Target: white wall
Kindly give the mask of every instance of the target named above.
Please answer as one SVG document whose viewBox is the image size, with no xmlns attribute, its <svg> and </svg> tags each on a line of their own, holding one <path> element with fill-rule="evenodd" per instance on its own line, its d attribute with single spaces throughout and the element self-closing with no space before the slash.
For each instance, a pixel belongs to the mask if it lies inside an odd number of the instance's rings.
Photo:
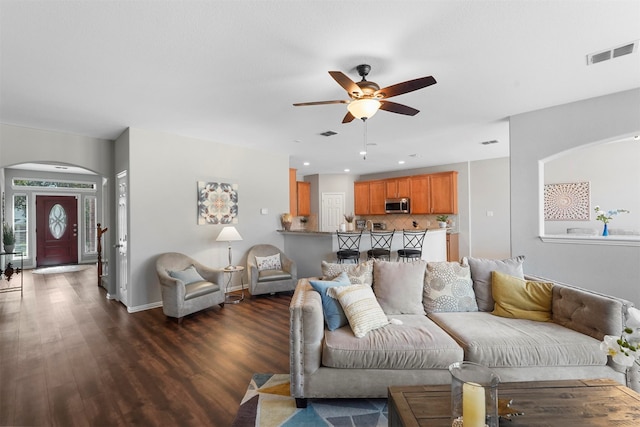
<svg viewBox="0 0 640 427">
<path fill-rule="evenodd" d="M 544 164 L 544 184 L 551 184 L 582 182 L 590 182 L 591 203 L 590 212 L 590 221 L 545 221 L 545 234 L 564 234 L 569 227 L 588 228 L 602 232 L 603 223 L 595 219 L 594 207 L 598 205 L 604 210 L 626 209 L 631 212 L 617 215 L 609 224 L 609 229 L 640 230 L 640 151 L 640 142 L 629 138 L 628 140 L 594 145 L 571 150 Z"/>
<path fill-rule="evenodd" d="M 215 241 L 223 225 L 197 225 L 197 181 L 229 182 L 238 184 L 239 202 L 238 222 L 235 226 L 244 240 L 232 243 L 234 264 L 245 264 L 247 250 L 255 244 L 266 243 L 283 248 L 283 238 L 276 230 L 280 227 L 279 215 L 288 211 L 289 165 L 288 155 L 254 150 L 170 134 L 131 128 L 128 135 L 129 155 L 129 197 L 130 233 L 129 237 L 130 295 L 130 310 L 160 302 L 160 288 L 155 271 L 155 259 L 160 253 L 173 251 L 187 254 L 211 267 L 224 267 L 227 263 L 227 243 Z M 260 215 L 260 208 L 268 208 L 269 215 Z"/>
<path fill-rule="evenodd" d="M 470 181 L 469 185 L 470 205 L 470 220 L 471 240 L 470 245 L 472 257 L 501 259 L 511 256 L 510 243 L 510 222 L 511 224 L 509 198 L 509 158 L 494 159 L 470 162 Z"/>
<path fill-rule="evenodd" d="M 542 214 L 541 197 L 542 178 L 539 174 L 539 161 L 565 151 L 588 144 L 617 140 L 640 133 L 640 88 L 628 91 L 517 115 L 510 118 L 511 196 L 511 229 L 512 253 L 526 255 L 525 272 L 565 282 L 629 299 L 640 304 L 640 247 L 624 246 L 545 243 L 539 239 L 539 222 Z M 614 158 L 606 161 L 615 162 Z"/>
</svg>

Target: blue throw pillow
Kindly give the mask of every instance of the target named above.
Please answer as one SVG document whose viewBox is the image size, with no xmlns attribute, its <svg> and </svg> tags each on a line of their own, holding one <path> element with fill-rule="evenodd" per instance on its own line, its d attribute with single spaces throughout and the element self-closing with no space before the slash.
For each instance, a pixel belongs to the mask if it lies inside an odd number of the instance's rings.
<svg viewBox="0 0 640 427">
<path fill-rule="evenodd" d="M 174 278 L 182 281 L 185 285 L 196 282 L 200 281 L 204 281 L 205 279 L 201 277 L 193 265 L 181 271 L 168 271 L 169 275 Z"/>
<path fill-rule="evenodd" d="M 310 280 L 310 284 L 314 290 L 320 293 L 323 307 L 323 313 L 328 329 L 332 331 L 348 324 L 347 318 L 338 300 L 335 299 L 327 295 L 327 290 L 332 287 L 347 286 L 352 285 L 346 272 L 343 272 L 332 281 L 314 280 Z"/>
</svg>

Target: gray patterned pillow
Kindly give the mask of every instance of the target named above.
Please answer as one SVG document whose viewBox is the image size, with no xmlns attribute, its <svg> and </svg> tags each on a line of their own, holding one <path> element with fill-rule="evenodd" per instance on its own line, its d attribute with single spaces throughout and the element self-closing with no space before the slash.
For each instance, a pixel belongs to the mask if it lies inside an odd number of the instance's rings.
<svg viewBox="0 0 640 427">
<path fill-rule="evenodd" d="M 469 265 L 454 262 L 428 262 L 423 298 L 423 303 L 427 313 L 436 312 L 459 312 L 478 311 Z"/>
<path fill-rule="evenodd" d="M 329 263 L 325 261 L 322 261 L 322 270 L 323 280 L 333 280 L 343 272 L 346 272 L 352 284 L 366 284 L 371 286 L 373 281 L 373 260 L 357 264 L 345 264 Z"/>
</svg>

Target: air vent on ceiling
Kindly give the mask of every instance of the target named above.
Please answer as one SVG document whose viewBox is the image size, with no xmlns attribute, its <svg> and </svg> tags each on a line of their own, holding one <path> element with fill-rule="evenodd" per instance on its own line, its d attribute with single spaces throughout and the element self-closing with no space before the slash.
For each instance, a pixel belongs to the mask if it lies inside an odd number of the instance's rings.
<svg viewBox="0 0 640 427">
<path fill-rule="evenodd" d="M 484 141 L 480 143 L 483 145 L 488 145 L 495 144 L 499 142 L 498 140 L 490 140 L 488 141 Z"/>
<path fill-rule="evenodd" d="M 587 61 L 588 65 L 599 63 L 605 61 L 622 56 L 634 53 L 637 49 L 638 41 L 634 41 L 636 42 L 629 43 L 625 45 L 605 50 L 605 51 L 598 52 L 587 55 Z"/>
<path fill-rule="evenodd" d="M 321 135 L 325 136 L 327 137 L 332 136 L 337 134 L 338 133 L 330 130 L 329 130 L 327 131 L 326 131 L 320 134 Z"/>
</svg>

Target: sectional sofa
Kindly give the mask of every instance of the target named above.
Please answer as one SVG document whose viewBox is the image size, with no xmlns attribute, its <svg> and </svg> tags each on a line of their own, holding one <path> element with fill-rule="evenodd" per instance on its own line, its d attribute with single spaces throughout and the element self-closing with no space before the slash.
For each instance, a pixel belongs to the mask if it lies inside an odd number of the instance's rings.
<svg viewBox="0 0 640 427">
<path fill-rule="evenodd" d="M 637 370 L 618 366 L 599 349 L 604 335 L 620 335 L 625 321 L 625 313 L 631 302 L 572 286 L 524 275 L 523 256 L 505 260 L 464 258 L 461 263 L 429 263 L 422 261 L 407 263 L 372 261 L 353 266 L 323 263 L 323 278 L 299 279 L 290 307 L 290 359 L 291 393 L 300 408 L 310 398 L 386 397 L 388 385 L 450 384 L 449 364 L 465 360 L 488 366 L 495 370 L 503 382 L 595 378 L 611 378 L 640 392 L 640 375 Z M 335 314 L 335 302 L 342 308 L 341 318 Z"/>
</svg>

